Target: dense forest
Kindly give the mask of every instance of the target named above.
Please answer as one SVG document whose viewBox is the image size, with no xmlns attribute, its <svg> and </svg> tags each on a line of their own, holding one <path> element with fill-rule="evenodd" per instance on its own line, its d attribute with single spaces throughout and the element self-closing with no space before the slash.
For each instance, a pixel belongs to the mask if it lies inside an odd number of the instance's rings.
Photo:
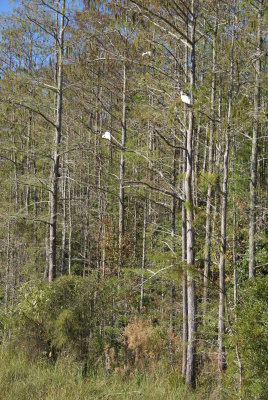
<svg viewBox="0 0 268 400">
<path fill-rule="evenodd" d="M 1 37 L 0 68 L 0 214 L 0 398 L 5 400 L 54 399 L 190 399 L 263 400 L 268 398 L 268 235 L 267 32 L 268 9 L 265 0 L 22 0 L 15 3 L 12 13 L 0 14 Z"/>
</svg>

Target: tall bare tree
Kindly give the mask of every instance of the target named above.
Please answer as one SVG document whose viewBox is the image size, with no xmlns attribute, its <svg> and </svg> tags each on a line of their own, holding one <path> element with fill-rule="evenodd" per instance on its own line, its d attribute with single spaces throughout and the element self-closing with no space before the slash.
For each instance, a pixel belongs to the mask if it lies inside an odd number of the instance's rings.
<svg viewBox="0 0 268 400">
<path fill-rule="evenodd" d="M 257 179 L 257 168 L 258 146 L 259 129 L 260 125 L 259 120 L 259 116 L 261 93 L 260 77 L 261 79 L 262 40 L 263 8 L 264 1 L 262 0 L 256 2 L 256 4 L 258 15 L 257 42 L 257 47 L 255 57 L 255 82 L 254 99 L 253 130 L 252 139 L 251 160 L 250 193 L 250 204 L 249 227 L 249 278 L 255 277 L 256 272 L 255 247 L 256 221 L 256 201 Z"/>
<path fill-rule="evenodd" d="M 194 237 L 193 212 L 193 187 L 192 183 L 193 165 L 193 150 L 194 128 L 194 113 L 193 109 L 194 101 L 195 79 L 195 69 L 196 65 L 195 54 L 195 34 L 196 26 L 195 1 L 192 0 L 191 5 L 191 15 L 189 23 L 191 48 L 189 52 L 190 64 L 189 72 L 190 84 L 190 104 L 188 115 L 188 126 L 186 146 L 186 170 L 184 187 L 185 189 L 186 213 L 186 232 L 187 242 L 186 246 L 187 256 L 187 294 L 188 316 L 188 340 L 187 355 L 186 378 L 186 386 L 194 387 L 195 383 L 196 361 L 196 306 L 195 281 L 192 270 L 195 264 Z"/>
<path fill-rule="evenodd" d="M 228 193 L 229 165 L 230 136 L 231 132 L 231 117 L 233 97 L 233 87 L 234 65 L 234 50 L 235 22 L 233 20 L 232 28 L 230 70 L 230 77 L 228 97 L 227 129 L 225 130 L 224 137 L 224 145 L 223 170 L 223 177 L 221 191 L 221 217 L 220 240 L 220 249 L 219 272 L 219 303 L 218 326 L 218 366 L 220 379 L 226 366 L 224 339 L 223 337 L 225 332 L 225 300 L 226 296 L 225 289 L 225 267 L 227 243 L 226 231 L 227 215 Z M 234 7 L 234 13 L 236 13 L 236 7 Z"/>
<path fill-rule="evenodd" d="M 59 36 L 57 40 L 56 55 L 56 60 L 57 60 L 55 68 L 57 68 L 56 81 L 56 113 L 55 124 L 54 139 L 52 157 L 51 183 L 50 186 L 50 216 L 49 220 L 50 224 L 49 239 L 49 264 L 48 279 L 50 282 L 56 277 L 57 265 L 57 221 L 58 199 L 58 186 L 60 163 L 60 147 L 62 132 L 62 117 L 63 95 L 63 73 L 64 41 L 65 19 L 65 0 L 62 0 L 61 5 L 61 13 L 57 8 L 57 14 L 60 15 L 60 21 Z"/>
<path fill-rule="evenodd" d="M 212 47 L 212 68 L 211 91 L 211 115 L 208 150 L 208 187 L 207 192 L 206 215 L 205 242 L 204 257 L 204 279 L 203 302 L 204 306 L 203 310 L 203 314 L 205 315 L 207 306 L 208 290 L 208 286 L 209 270 L 211 262 L 211 226 L 212 194 L 212 183 L 213 161 L 213 150 L 215 138 L 216 120 L 215 110 L 216 102 L 216 45 L 217 41 L 218 21 L 217 9 L 214 25 L 214 29 Z"/>
</svg>

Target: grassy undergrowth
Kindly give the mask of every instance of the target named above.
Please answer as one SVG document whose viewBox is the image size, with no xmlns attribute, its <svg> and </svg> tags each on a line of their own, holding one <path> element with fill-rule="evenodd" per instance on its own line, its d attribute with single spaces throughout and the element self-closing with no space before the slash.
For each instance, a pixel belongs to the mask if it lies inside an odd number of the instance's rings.
<svg viewBox="0 0 268 400">
<path fill-rule="evenodd" d="M 0 358 L 0 399 L 11 400 L 74 400 L 123 399 L 134 400 L 138 399 L 167 400 L 195 400 L 216 399 L 215 394 L 210 396 L 206 393 L 201 393 L 197 391 L 190 393 L 185 391 L 185 387 L 179 378 L 179 373 L 175 371 L 168 371 L 162 367 L 156 368 L 151 374 L 142 374 L 138 372 L 126 377 L 119 373 L 107 374 L 100 371 L 97 373 L 89 373 L 87 377 L 83 377 L 81 365 L 75 363 L 67 360 L 61 360 L 54 364 L 46 361 L 32 362 L 28 361 L 21 355 L 11 354 L 5 351 L 1 351 Z"/>
</svg>

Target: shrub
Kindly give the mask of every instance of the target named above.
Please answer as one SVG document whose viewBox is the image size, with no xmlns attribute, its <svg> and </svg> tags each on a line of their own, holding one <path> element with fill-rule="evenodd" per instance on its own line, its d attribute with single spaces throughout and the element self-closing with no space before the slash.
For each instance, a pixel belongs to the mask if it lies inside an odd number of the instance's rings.
<svg viewBox="0 0 268 400">
<path fill-rule="evenodd" d="M 164 336 L 162 330 L 159 326 L 153 326 L 152 322 L 144 319 L 140 317 L 135 317 L 126 327 L 124 331 L 125 336 L 127 340 L 128 347 L 132 352 L 134 356 L 135 360 L 135 364 L 144 367 L 145 364 L 152 363 L 159 360 L 160 357 L 167 347 L 167 336 Z"/>
<path fill-rule="evenodd" d="M 93 363 L 103 354 L 105 346 L 115 340 L 119 333 L 113 326 L 112 315 L 112 299 L 116 292 L 111 283 L 99 283 L 95 276 L 84 278 L 76 276 L 60 277 L 50 284 L 42 282 L 28 283 L 21 288 L 17 304 L 14 310 L 13 321 L 13 338 L 16 344 L 23 348 L 31 357 L 46 355 L 51 358 L 56 358 L 59 353 L 71 355 L 80 360 L 89 360 Z"/>
<path fill-rule="evenodd" d="M 243 367 L 243 390 L 246 399 L 253 399 L 258 398 L 259 400 L 268 398 L 268 384 L 267 380 L 268 370 L 268 276 L 264 276 L 256 279 L 250 280 L 240 294 L 240 303 L 237 309 L 238 320 L 235 327 L 236 335 L 241 355 Z"/>
</svg>

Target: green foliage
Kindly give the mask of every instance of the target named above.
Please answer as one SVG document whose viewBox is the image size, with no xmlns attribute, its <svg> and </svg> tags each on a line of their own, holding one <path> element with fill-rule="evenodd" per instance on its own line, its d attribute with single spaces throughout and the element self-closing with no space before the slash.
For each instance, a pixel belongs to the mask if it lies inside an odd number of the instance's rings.
<svg viewBox="0 0 268 400">
<path fill-rule="evenodd" d="M 116 338 L 119 332 L 111 326 L 112 300 L 117 294 L 112 282 L 107 285 L 103 284 L 97 285 L 97 279 L 93 276 L 86 278 L 70 276 L 58 279 L 50 284 L 40 282 L 24 285 L 20 290 L 18 303 L 14 309 L 13 322 L 13 332 L 15 343 L 23 343 L 24 350 L 35 351 L 39 354 L 56 355 L 63 351 L 73 355 L 79 359 L 87 357 L 89 353 L 93 354 L 96 349 L 96 340 L 101 344 L 97 349 L 101 352 L 106 342 Z M 107 321 L 106 329 L 102 330 L 100 325 L 106 315 Z M 28 346 L 30 340 L 32 345 Z"/>
<path fill-rule="evenodd" d="M 241 354 L 243 369 L 243 389 L 245 397 L 250 400 L 256 398 L 264 400 L 267 399 L 268 393 L 267 375 L 268 373 L 268 276 L 264 276 L 248 282 L 240 293 L 240 303 L 237 309 L 238 318 L 235 328 L 236 336 Z"/>
<path fill-rule="evenodd" d="M 218 178 L 216 173 L 209 173 L 205 171 L 202 171 L 200 175 L 199 182 L 199 188 L 205 195 L 207 192 L 208 184 L 211 184 L 213 188 L 214 187 L 215 187 Z"/>
<path fill-rule="evenodd" d="M 193 204 L 192 204 L 187 200 L 184 201 L 185 208 L 189 211 L 193 210 Z"/>
<path fill-rule="evenodd" d="M 136 371 L 130 375 L 128 371 L 123 369 L 118 368 L 113 374 L 108 374 L 100 369 L 97 375 L 93 373 L 87 378 L 83 377 L 83 366 L 72 359 L 59 359 L 54 365 L 48 362 L 40 361 L 33 363 L 26 359 L 19 353 L 8 352 L 1 348 L 0 363 L 0 388 L 1 398 L 8 400 L 91 400 L 118 399 L 141 400 L 139 399 L 149 400 L 153 399 L 158 400 L 214 400 L 215 398 L 209 386 L 203 388 L 195 393 L 187 392 L 181 379 L 178 379 L 179 371 L 176 369 L 172 370 L 165 364 L 159 363 L 156 368 L 149 373 L 143 373 Z"/>
</svg>

